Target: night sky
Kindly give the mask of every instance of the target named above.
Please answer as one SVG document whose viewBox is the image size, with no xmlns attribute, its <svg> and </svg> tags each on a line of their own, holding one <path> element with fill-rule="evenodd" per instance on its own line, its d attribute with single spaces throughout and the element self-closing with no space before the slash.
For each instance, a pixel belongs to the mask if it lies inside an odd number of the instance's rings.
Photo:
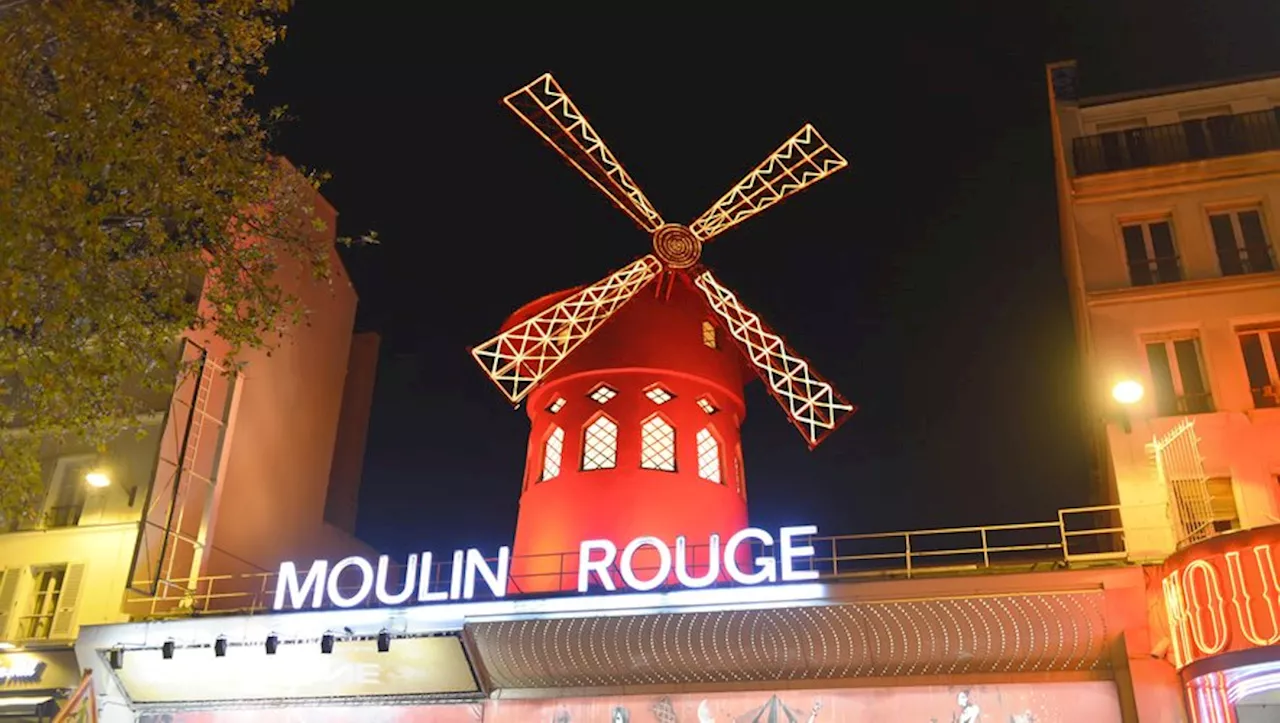
<svg viewBox="0 0 1280 723">
<path fill-rule="evenodd" d="M 500 97 L 551 70 L 666 220 L 689 222 L 808 120 L 850 161 L 850 167 L 720 236 L 704 253 L 703 260 L 861 410 L 812 454 L 758 382 L 750 386 L 743 438 L 752 522 L 766 526 L 813 522 L 830 534 L 1054 519 L 1057 508 L 1088 503 L 1088 473 L 1078 400 L 1081 386 L 1059 253 L 1044 63 L 1076 57 L 1086 96 L 1280 70 L 1280 4 L 1272 0 L 1027 2 L 910 3 L 857 4 L 843 13 L 776 10 L 768 15 L 694 19 L 635 4 L 609 22 L 592 22 L 563 6 L 523 17 L 499 11 L 464 20 L 404 4 L 303 1 L 289 16 L 289 37 L 273 54 L 262 102 L 287 103 L 294 119 L 279 132 L 276 147 L 296 163 L 333 172 L 324 193 L 340 211 L 340 234 L 378 230 L 384 243 L 342 252 L 361 299 L 358 327 L 384 336 L 360 506 L 359 535 L 388 553 L 505 544 L 513 537 L 528 425 L 524 410 L 512 410 L 467 354 L 522 303 L 548 292 L 596 280 L 650 249 L 649 239 L 501 104 Z"/>
</svg>

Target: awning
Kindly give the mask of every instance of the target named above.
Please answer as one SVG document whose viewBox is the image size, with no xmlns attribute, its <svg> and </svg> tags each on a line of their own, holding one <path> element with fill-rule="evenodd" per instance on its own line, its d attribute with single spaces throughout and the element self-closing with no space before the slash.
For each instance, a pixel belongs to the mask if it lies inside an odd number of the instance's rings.
<svg viewBox="0 0 1280 723">
<path fill-rule="evenodd" d="M 0 718 L 22 718 L 40 716 L 51 716 L 57 712 L 57 705 L 53 695 L 16 695 L 14 696 L 0 696 Z"/>
</svg>

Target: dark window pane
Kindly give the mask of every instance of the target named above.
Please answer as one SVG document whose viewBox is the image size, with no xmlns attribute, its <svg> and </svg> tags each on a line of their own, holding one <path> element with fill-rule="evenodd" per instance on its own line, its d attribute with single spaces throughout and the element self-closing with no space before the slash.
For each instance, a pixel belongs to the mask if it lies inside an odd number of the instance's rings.
<svg viewBox="0 0 1280 723">
<path fill-rule="evenodd" d="M 1152 343 L 1146 345 L 1147 354 L 1154 385 L 1158 415 L 1163 416 L 1169 416 L 1177 413 L 1177 402 L 1170 365 L 1164 343 Z"/>
<path fill-rule="evenodd" d="M 1102 151 L 1106 168 L 1110 170 L 1115 170 L 1127 168 L 1127 164 L 1125 163 L 1120 134 L 1116 132 L 1102 133 L 1100 137 L 1102 147 Z"/>
<path fill-rule="evenodd" d="M 1269 248 L 1259 212 L 1251 210 L 1239 212 L 1239 221 L 1243 237 L 1246 256 L 1250 272 L 1261 272 L 1274 270 Z"/>
<path fill-rule="evenodd" d="M 1182 385 L 1186 413 L 1203 413 L 1211 411 L 1207 385 L 1201 369 L 1197 342 L 1192 339 L 1174 341 L 1174 349 L 1178 364 Z"/>
<path fill-rule="evenodd" d="M 1255 407 L 1267 407 L 1276 406 L 1275 401 L 1263 393 L 1265 387 L 1271 383 L 1266 363 L 1260 335 L 1256 333 L 1240 335 L 1240 344 Z M 1275 336 L 1280 337 L 1280 333 Z"/>
<path fill-rule="evenodd" d="M 1221 269 L 1224 275 L 1235 275 L 1244 273 L 1231 219 L 1229 214 L 1218 214 L 1209 216 L 1215 245 Z"/>
<path fill-rule="evenodd" d="M 1206 125 L 1209 131 L 1213 145 L 1214 155 L 1219 156 L 1241 152 L 1242 146 L 1239 142 L 1239 134 L 1237 128 L 1236 117 L 1229 115 L 1220 115 L 1206 119 Z"/>
<path fill-rule="evenodd" d="M 1181 279 L 1177 256 L 1174 248 L 1170 224 L 1166 222 L 1156 222 L 1148 226 L 1157 269 L 1157 281 L 1165 283 L 1177 281 Z"/>
<path fill-rule="evenodd" d="M 1122 227 L 1122 232 L 1132 285 L 1136 286 L 1149 285 L 1155 281 L 1151 272 L 1142 226 L 1136 225 Z"/>
<path fill-rule="evenodd" d="M 1193 159 L 1207 158 L 1209 154 L 1209 146 L 1206 135 L 1203 122 L 1199 120 L 1182 121 L 1182 126 L 1188 154 Z"/>
</svg>

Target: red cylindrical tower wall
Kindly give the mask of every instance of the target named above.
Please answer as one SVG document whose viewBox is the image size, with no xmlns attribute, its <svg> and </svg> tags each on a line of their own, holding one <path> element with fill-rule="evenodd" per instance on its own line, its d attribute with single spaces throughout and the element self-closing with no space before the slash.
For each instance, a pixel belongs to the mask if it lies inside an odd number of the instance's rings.
<svg viewBox="0 0 1280 723">
<path fill-rule="evenodd" d="M 621 550 L 633 538 L 653 535 L 673 547 L 677 536 L 685 536 L 690 547 L 698 546 L 696 558 L 705 563 L 709 535 L 718 534 L 722 543 L 748 523 L 739 429 L 745 414 L 743 387 L 749 371 L 734 344 L 711 322 L 706 307 L 683 274 L 661 276 L 644 289 L 564 361 L 526 398 L 531 430 L 511 569 L 512 591 L 522 593 L 577 589 L 577 556 L 581 541 L 609 539 Z M 514 325 L 574 292 L 570 290 L 535 301 L 516 313 L 506 326 Z M 660 451 L 668 430 L 674 435 L 674 470 L 644 468 L 643 459 L 651 466 L 665 466 L 669 458 Z M 617 431 L 612 467 L 608 467 L 610 425 Z M 642 569 L 655 563 L 656 557 L 641 555 L 632 566 Z M 603 388 L 613 392 L 608 400 L 591 396 Z M 715 441 L 714 456 L 705 438 L 709 435 Z"/>
</svg>

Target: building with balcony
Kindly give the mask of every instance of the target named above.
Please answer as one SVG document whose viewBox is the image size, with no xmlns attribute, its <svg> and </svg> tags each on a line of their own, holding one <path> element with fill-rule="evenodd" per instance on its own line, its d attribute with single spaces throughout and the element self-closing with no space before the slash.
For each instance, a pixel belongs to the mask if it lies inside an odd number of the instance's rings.
<svg viewBox="0 0 1280 723">
<path fill-rule="evenodd" d="M 1075 63 L 1060 63 L 1047 68 L 1064 264 L 1087 385 L 1087 420 L 1097 462 L 1096 491 L 1100 501 L 1120 504 L 1127 548 L 1151 559 L 1170 557 L 1165 602 L 1175 634 L 1179 614 L 1191 609 L 1197 636 L 1217 623 L 1197 616 L 1213 593 L 1206 585 L 1185 587 L 1187 571 L 1213 570 L 1200 553 L 1280 522 L 1280 272 L 1276 256 L 1280 235 L 1280 74 L 1102 97 L 1081 97 Z M 1271 576 L 1269 539 L 1253 573 L 1235 563 L 1231 590 L 1244 590 L 1250 575 Z M 1192 714 L 1202 720 L 1234 720 L 1236 699 L 1221 709 L 1191 703 Z M 1173 659 L 1190 686 L 1188 659 L 1172 633 Z M 1253 654 L 1280 661 L 1280 650 Z M 1204 637 L 1202 650 L 1224 651 Z M 1209 672 L 1201 659 L 1197 675 Z"/>
<path fill-rule="evenodd" d="M 173 348 L 189 365 L 168 398 L 154 400 L 154 412 L 140 421 L 140 434 L 125 434 L 101 452 L 93 448 L 47 444 L 41 455 L 46 496 L 33 522 L 7 525 L 0 534 L 0 711 L 31 715 L 57 707 L 59 693 L 77 685 L 80 671 L 71 648 L 82 626 L 121 622 L 156 613 L 155 604 L 135 601 L 165 599 L 169 608 L 181 608 L 196 596 L 208 596 L 221 578 L 277 569 L 282 560 L 369 552 L 353 535 L 356 497 L 378 347 L 375 334 L 352 334 L 357 297 L 334 247 L 335 210 L 319 198 L 318 212 L 329 228 L 315 239 L 330 249 L 334 283 L 320 282 L 284 263 L 277 279 L 309 309 L 310 323 L 295 328 L 271 351 L 248 351 L 238 372 L 223 367 L 226 345 L 213 333 L 190 334 Z"/>
</svg>

